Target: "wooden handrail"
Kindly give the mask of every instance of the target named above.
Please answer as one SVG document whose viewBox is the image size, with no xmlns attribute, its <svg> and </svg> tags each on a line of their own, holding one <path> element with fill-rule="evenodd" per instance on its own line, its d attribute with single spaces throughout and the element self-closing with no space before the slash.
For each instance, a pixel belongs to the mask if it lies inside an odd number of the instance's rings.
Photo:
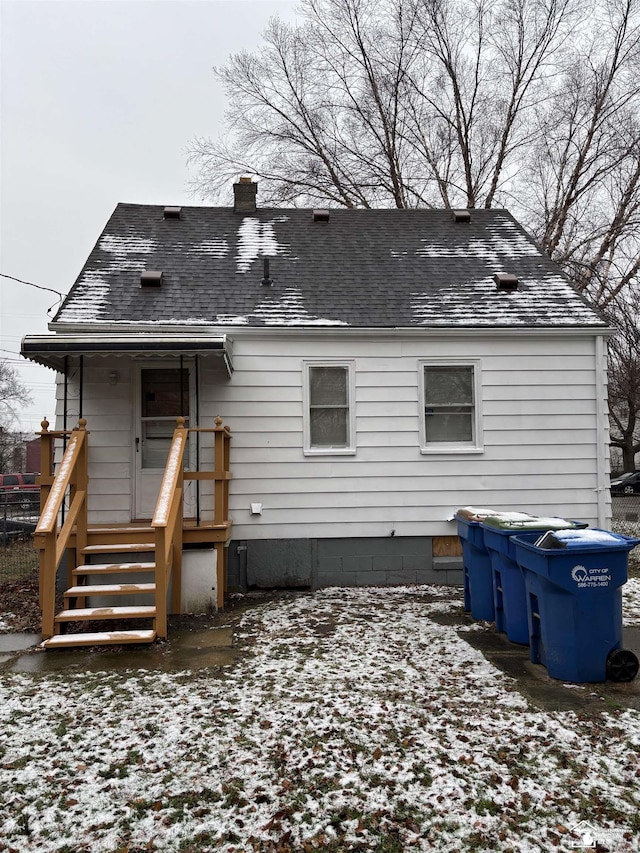
<svg viewBox="0 0 640 853">
<path fill-rule="evenodd" d="M 222 418 L 217 416 L 213 428 L 192 427 L 184 428 L 184 418 L 178 418 L 161 488 L 152 523 L 156 530 L 156 566 L 161 561 L 163 568 L 158 573 L 165 577 L 159 581 L 168 584 L 173 562 L 172 611 L 179 612 L 180 607 L 182 558 L 182 499 L 185 480 L 214 481 L 214 512 L 213 525 L 230 533 L 231 524 L 228 515 L 228 484 L 231 478 L 230 467 L 230 447 L 231 433 L 229 427 L 223 425 Z M 183 463 L 188 433 L 214 434 L 213 449 L 214 471 L 183 471 Z M 226 551 L 228 540 L 216 542 L 217 600 L 217 608 L 223 608 L 226 583 Z M 182 444 L 175 444 L 180 435 Z M 171 546 L 173 546 L 173 560 L 171 560 Z M 158 593 L 158 603 L 162 596 Z"/>
<path fill-rule="evenodd" d="M 173 572 L 172 611 L 180 611 L 183 523 L 183 462 L 189 430 L 184 427 L 184 418 L 180 417 L 177 421 L 168 455 L 162 482 L 151 525 L 155 531 L 156 599 L 156 632 L 159 637 L 167 637 L 167 593 L 170 579 Z"/>
<path fill-rule="evenodd" d="M 56 528 L 58 516 L 65 497 L 66 491 L 70 484 L 87 434 L 83 425 L 82 429 L 71 433 L 70 439 L 42 511 L 35 531 L 35 535 L 50 533 Z"/>
<path fill-rule="evenodd" d="M 41 461 L 41 514 L 35 533 L 40 549 L 40 600 L 42 611 L 42 634 L 45 639 L 53 636 L 56 581 L 57 573 L 72 533 L 76 533 L 76 549 L 86 544 L 87 534 L 87 439 L 86 420 L 82 417 L 73 431 L 49 432 L 47 420 L 43 421 Z M 57 472 L 54 477 L 54 464 L 53 443 L 55 438 L 68 436 L 69 440 Z M 71 501 L 63 526 L 58 530 L 58 520 L 68 488 Z"/>
<path fill-rule="evenodd" d="M 154 531 L 154 544 L 156 575 L 156 632 L 159 637 L 167 637 L 167 593 L 172 579 L 171 612 L 180 611 L 184 520 L 184 479 L 214 481 L 214 527 L 225 534 L 215 539 L 217 574 L 217 606 L 222 607 L 226 581 L 226 548 L 230 536 L 231 522 L 228 516 L 228 485 L 230 478 L 230 431 L 218 416 L 214 428 L 186 428 L 184 418 L 178 418 L 168 455 L 162 481 L 151 524 Z M 67 552 L 69 575 L 76 566 L 78 554 L 87 546 L 88 440 L 85 419 L 80 419 L 74 430 L 49 431 L 46 419 L 42 424 L 40 492 L 41 500 L 41 515 L 36 530 L 36 540 L 40 553 L 40 588 L 42 615 L 42 631 L 44 638 L 53 636 L 55 628 L 54 608 L 57 572 L 63 557 Z M 184 463 L 189 432 L 213 433 L 214 470 L 205 472 L 184 472 Z M 63 438 L 68 442 L 57 470 L 54 474 L 54 450 L 56 441 Z M 63 512 L 64 516 L 62 526 L 58 521 Z M 68 494 L 68 507 L 64 502 Z"/>
</svg>

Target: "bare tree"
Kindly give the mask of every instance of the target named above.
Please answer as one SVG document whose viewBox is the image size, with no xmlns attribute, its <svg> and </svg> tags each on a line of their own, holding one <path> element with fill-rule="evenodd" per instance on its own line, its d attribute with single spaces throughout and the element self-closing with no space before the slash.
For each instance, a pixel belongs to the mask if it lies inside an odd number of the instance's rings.
<svg viewBox="0 0 640 853">
<path fill-rule="evenodd" d="M 4 472 L 13 466 L 17 451 L 22 447 L 24 436 L 20 433 L 11 430 L 11 425 L 17 418 L 17 408 L 28 404 L 31 400 L 29 393 L 19 380 L 16 370 L 6 361 L 0 359 L 0 471 Z"/>
<path fill-rule="evenodd" d="M 219 140 L 196 139 L 190 149 L 190 163 L 197 168 L 193 186 L 202 197 L 219 198 L 238 174 L 251 173 L 259 178 L 264 203 L 323 204 L 351 207 L 506 206 L 512 209 L 591 301 L 604 307 L 635 284 L 639 270 L 640 162 L 640 57 L 639 0 L 601 0 L 589 9 L 577 0 L 302 0 L 303 24 L 293 27 L 273 18 L 258 52 L 237 54 L 215 71 L 229 98 L 227 135 Z"/>
<path fill-rule="evenodd" d="M 31 402 L 31 397 L 27 389 L 19 380 L 17 372 L 6 360 L 0 360 L 0 423 L 7 427 L 12 421 L 16 419 L 16 413 L 17 407 L 26 405 Z"/>
<path fill-rule="evenodd" d="M 624 471 L 635 471 L 635 458 L 640 449 L 640 304 L 637 298 L 632 301 L 617 300 L 611 303 L 607 313 L 609 321 L 617 330 L 616 335 L 609 342 L 609 378 L 610 442 L 612 446 L 620 449 Z"/>
<path fill-rule="evenodd" d="M 640 245 L 638 239 L 640 220 L 640 94 L 637 83 L 640 70 L 640 31 L 638 26 L 637 0 L 612 0 L 596 10 L 594 34 L 571 51 L 571 63 L 560 79 L 561 84 L 551 99 L 541 123 L 544 132 L 540 137 L 528 179 L 536 191 L 529 212 L 529 220 L 542 245 L 567 271 L 578 288 L 594 303 L 604 308 L 636 279 L 639 267 Z"/>
</svg>

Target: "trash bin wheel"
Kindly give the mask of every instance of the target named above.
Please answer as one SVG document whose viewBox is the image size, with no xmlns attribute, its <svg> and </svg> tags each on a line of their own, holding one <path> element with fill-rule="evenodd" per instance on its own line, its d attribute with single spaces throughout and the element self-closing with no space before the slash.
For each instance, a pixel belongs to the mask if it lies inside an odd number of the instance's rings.
<svg viewBox="0 0 640 853">
<path fill-rule="evenodd" d="M 636 676 L 639 669 L 639 663 L 638 659 L 634 653 L 628 650 L 622 649 L 615 649 L 608 655 L 606 663 L 607 677 L 611 680 L 617 682 L 631 682 Z"/>
</svg>

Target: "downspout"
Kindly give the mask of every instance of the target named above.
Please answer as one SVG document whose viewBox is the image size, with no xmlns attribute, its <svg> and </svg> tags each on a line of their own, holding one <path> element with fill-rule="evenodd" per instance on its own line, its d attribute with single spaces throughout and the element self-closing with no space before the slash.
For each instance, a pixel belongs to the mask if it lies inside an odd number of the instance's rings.
<svg viewBox="0 0 640 853">
<path fill-rule="evenodd" d="M 596 346 L 595 356 L 596 360 L 596 407 L 597 427 L 596 431 L 597 441 L 597 521 L 599 529 L 607 529 L 610 525 L 611 518 L 610 505 L 608 499 L 608 478 L 609 470 L 608 455 L 609 447 L 608 436 L 609 432 L 608 423 L 608 403 L 605 396 L 605 391 L 607 387 L 607 349 L 604 335 L 600 334 L 595 338 Z"/>
</svg>

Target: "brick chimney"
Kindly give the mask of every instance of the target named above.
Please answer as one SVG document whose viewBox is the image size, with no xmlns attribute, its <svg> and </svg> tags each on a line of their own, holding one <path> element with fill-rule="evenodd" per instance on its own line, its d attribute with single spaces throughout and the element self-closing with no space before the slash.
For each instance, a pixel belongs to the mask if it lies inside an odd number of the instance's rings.
<svg viewBox="0 0 640 853">
<path fill-rule="evenodd" d="M 234 212 L 239 213 L 252 213 L 256 212 L 257 183 L 253 182 L 250 177 L 240 177 L 238 183 L 233 184 L 234 196 Z"/>
</svg>

